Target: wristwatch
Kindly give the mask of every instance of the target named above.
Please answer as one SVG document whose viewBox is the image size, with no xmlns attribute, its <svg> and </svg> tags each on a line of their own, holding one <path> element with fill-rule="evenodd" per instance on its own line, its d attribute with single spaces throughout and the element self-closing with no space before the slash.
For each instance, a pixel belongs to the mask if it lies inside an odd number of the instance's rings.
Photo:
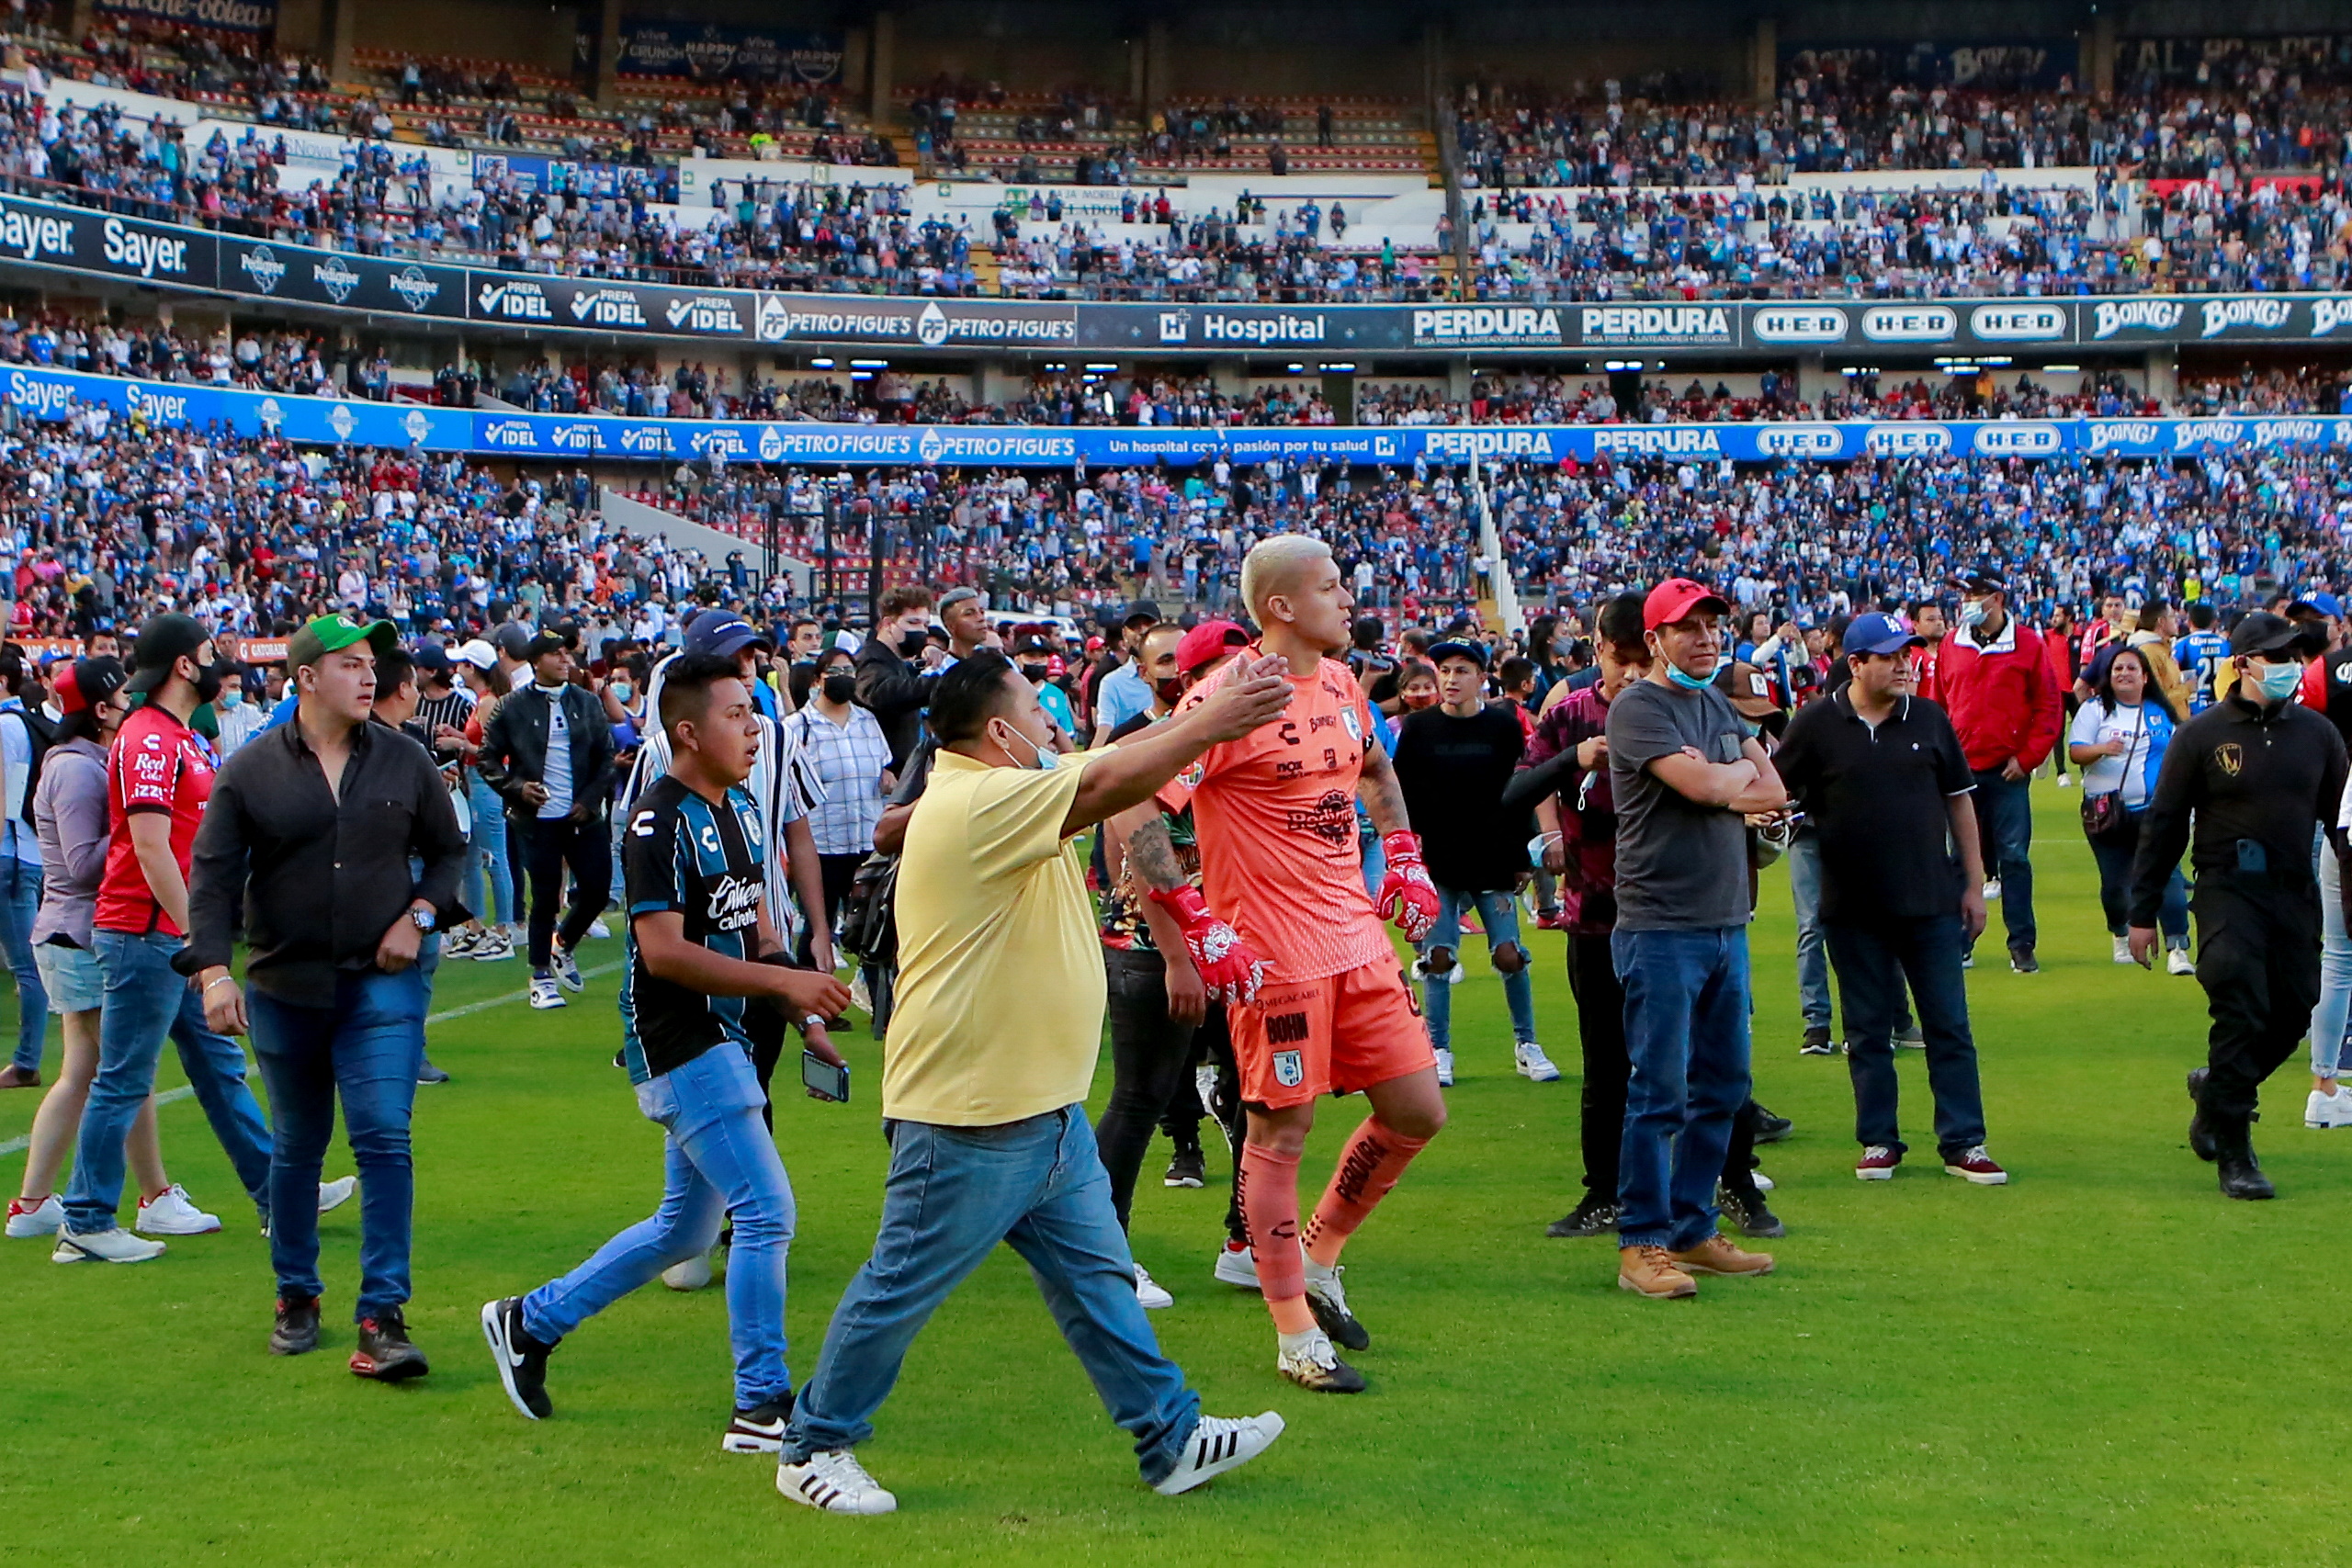
<svg viewBox="0 0 2352 1568">
<path fill-rule="evenodd" d="M 408 911 L 408 918 L 421 933 L 431 933 L 435 928 L 435 916 L 431 907 L 412 907 Z"/>
</svg>

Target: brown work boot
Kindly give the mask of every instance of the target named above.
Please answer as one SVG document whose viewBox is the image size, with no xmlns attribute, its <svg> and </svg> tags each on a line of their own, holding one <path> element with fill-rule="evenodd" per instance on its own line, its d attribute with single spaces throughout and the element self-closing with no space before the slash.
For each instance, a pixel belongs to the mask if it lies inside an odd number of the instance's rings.
<svg viewBox="0 0 2352 1568">
<path fill-rule="evenodd" d="M 1696 1296 L 1697 1281 L 1677 1266 L 1664 1247 L 1656 1246 L 1630 1246 L 1620 1248 L 1619 1288 L 1660 1300 Z"/>
<path fill-rule="evenodd" d="M 1672 1265 L 1689 1272 L 1729 1276 L 1756 1276 L 1772 1272 L 1776 1264 L 1770 1254 L 1743 1251 L 1724 1235 L 1715 1233 L 1691 1249 L 1667 1254 Z"/>
</svg>

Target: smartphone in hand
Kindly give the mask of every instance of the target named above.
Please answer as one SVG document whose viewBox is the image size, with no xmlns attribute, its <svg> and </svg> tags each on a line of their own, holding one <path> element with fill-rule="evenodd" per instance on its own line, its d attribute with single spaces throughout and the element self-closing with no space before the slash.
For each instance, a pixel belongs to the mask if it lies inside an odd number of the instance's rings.
<svg viewBox="0 0 2352 1568">
<path fill-rule="evenodd" d="M 819 1098 L 837 1103 L 847 1103 L 850 1099 L 850 1074 L 847 1066 L 828 1063 L 812 1052 L 803 1051 L 803 1086 Z"/>
</svg>

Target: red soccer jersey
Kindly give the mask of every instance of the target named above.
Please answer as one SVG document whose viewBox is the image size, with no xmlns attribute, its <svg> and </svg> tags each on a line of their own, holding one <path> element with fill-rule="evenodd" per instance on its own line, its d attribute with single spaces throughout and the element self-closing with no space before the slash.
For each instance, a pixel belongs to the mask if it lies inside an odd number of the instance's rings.
<svg viewBox="0 0 2352 1568">
<path fill-rule="evenodd" d="M 157 907 L 137 858 L 127 822 L 132 814 L 166 811 L 171 817 L 170 843 L 183 879 L 189 872 L 193 840 L 212 789 L 214 764 L 207 744 L 168 710 L 151 702 L 126 717 L 109 756 L 109 843 L 96 902 L 96 928 L 141 935 L 156 931 L 174 936 L 185 935 Z"/>
<path fill-rule="evenodd" d="M 1192 804 L 1206 902 L 1272 964 L 1277 981 L 1299 981 L 1333 975 L 1391 954 L 1390 943 L 1363 885 L 1355 802 L 1372 717 L 1356 681 L 1344 664 L 1326 658 L 1311 672 L 1291 676 L 1295 697 L 1282 717 L 1238 741 L 1217 744 L 1160 792 L 1159 798 L 1171 811 Z M 1205 699 L 1211 687 L 1203 685 L 1185 706 Z"/>
</svg>

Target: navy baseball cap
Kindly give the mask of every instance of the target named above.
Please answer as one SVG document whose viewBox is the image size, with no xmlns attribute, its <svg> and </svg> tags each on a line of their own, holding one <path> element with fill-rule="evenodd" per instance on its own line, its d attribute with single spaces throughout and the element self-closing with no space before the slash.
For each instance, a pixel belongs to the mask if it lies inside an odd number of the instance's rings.
<svg viewBox="0 0 2352 1568">
<path fill-rule="evenodd" d="M 684 651 L 690 655 L 709 654 L 730 658 L 750 647 L 768 647 L 765 637 L 739 615 L 725 610 L 706 610 L 688 622 L 684 639 Z"/>
<path fill-rule="evenodd" d="M 1484 647 L 1473 641 L 1460 638 L 1450 638 L 1432 645 L 1428 651 L 1429 661 L 1433 666 L 1441 664 L 1447 659 L 1458 657 L 1467 659 L 1483 670 L 1488 666 L 1488 656 Z"/>
<path fill-rule="evenodd" d="M 1844 654 L 1889 655 L 1911 647 L 1924 645 L 1926 639 L 1887 614 L 1872 612 L 1855 616 L 1848 625 L 1841 644 Z"/>
</svg>

